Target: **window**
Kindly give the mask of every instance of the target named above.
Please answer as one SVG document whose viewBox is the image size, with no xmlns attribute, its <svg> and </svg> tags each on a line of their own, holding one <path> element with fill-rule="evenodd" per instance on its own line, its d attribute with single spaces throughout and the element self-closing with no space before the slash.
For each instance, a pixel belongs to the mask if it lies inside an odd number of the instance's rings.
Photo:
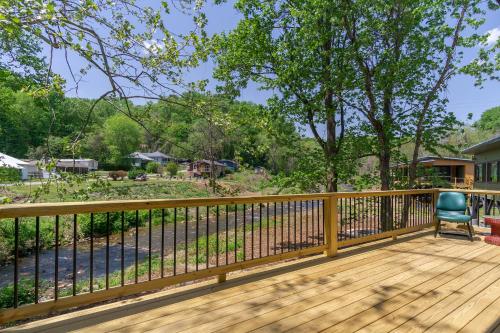
<svg viewBox="0 0 500 333">
<path fill-rule="evenodd" d="M 483 172 L 482 163 L 481 165 L 480 163 L 475 165 L 475 181 L 479 182 L 482 181 L 482 176 L 483 174 L 482 170 Z"/>
<path fill-rule="evenodd" d="M 486 182 L 492 182 L 492 164 L 491 162 L 487 162 L 486 164 L 485 162 L 486 167 L 485 178 L 486 178 Z"/>
<path fill-rule="evenodd" d="M 500 164 L 500 162 L 493 162 L 491 168 L 491 174 L 490 178 L 493 183 L 499 182 Z"/>
</svg>

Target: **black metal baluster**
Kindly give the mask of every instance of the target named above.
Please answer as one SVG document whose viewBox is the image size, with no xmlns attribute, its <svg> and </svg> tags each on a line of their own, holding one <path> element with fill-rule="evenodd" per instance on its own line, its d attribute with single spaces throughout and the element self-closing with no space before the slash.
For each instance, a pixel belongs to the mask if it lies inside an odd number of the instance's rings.
<svg viewBox="0 0 500 333">
<path fill-rule="evenodd" d="M 208 205 L 206 208 L 206 267 L 208 270 L 209 266 L 209 212 L 210 214 Z"/>
<path fill-rule="evenodd" d="M 324 226 L 325 220 L 325 201 L 323 198 L 322 203 L 322 208 L 323 206 L 322 213 L 322 226 L 323 234 L 322 243 L 325 244 L 325 237 L 326 239 L 325 230 L 325 224 Z M 338 240 L 338 231 L 336 235 L 333 236 L 337 238 L 336 240 Z M 342 201 L 340 201 L 340 202 L 342 206 Z M 342 207 L 341 205 L 341 209 L 342 211 Z M 334 240 L 332 239 L 332 241 L 336 241 Z"/>
<path fill-rule="evenodd" d="M 74 297 L 76 294 L 77 271 L 77 267 L 76 263 L 77 257 L 77 214 L 74 214 L 73 219 L 73 246 L 72 267 L 72 293 Z"/>
<path fill-rule="evenodd" d="M 235 204 L 234 221 L 234 253 L 235 257 L 234 258 L 234 262 L 237 262 L 237 253 L 238 249 L 237 244 L 237 208 L 237 204 Z"/>
<path fill-rule="evenodd" d="M 106 290 L 109 289 L 109 245 L 110 241 L 109 237 L 110 231 L 110 217 L 109 212 L 107 212 L 106 219 L 106 255 L 105 278 L 105 282 Z"/>
<path fill-rule="evenodd" d="M 352 239 L 352 218 L 353 220 L 352 211 L 352 198 L 349 198 L 349 239 Z"/>
<path fill-rule="evenodd" d="M 242 244 L 243 248 L 243 259 L 245 262 L 246 258 L 246 204 L 243 204 L 243 240 Z"/>
<path fill-rule="evenodd" d="M 188 207 L 185 207 L 185 254 L 185 268 L 184 272 L 187 273 L 188 271 Z"/>
<path fill-rule="evenodd" d="M 321 240 L 323 238 L 319 236 L 322 234 L 320 233 L 324 233 L 324 228 L 322 228 L 321 227 L 322 232 L 320 232 L 320 226 L 321 228 L 320 220 L 320 200 L 317 200 L 317 221 L 318 239 L 318 244 L 323 244 Z"/>
<path fill-rule="evenodd" d="M 315 236 L 314 227 L 315 223 L 314 216 L 314 200 L 311 200 L 311 227 L 312 243 L 313 247 L 315 244 Z"/>
<path fill-rule="evenodd" d="M 162 225 L 161 230 L 161 257 L 160 262 L 161 278 L 165 277 L 164 276 L 164 265 L 165 245 L 165 209 L 162 209 L 162 216 L 161 221 Z"/>
<path fill-rule="evenodd" d="M 303 214 L 302 199 L 300 202 L 300 231 L 299 229 L 300 235 L 299 248 L 302 249 L 303 245 Z"/>
<path fill-rule="evenodd" d="M 55 244 L 54 265 L 54 300 L 58 300 L 58 292 L 59 272 L 59 267 L 58 263 L 59 253 L 59 215 L 55 215 Z"/>
<path fill-rule="evenodd" d="M 200 270 L 199 269 L 199 263 L 198 265 L 199 259 L 199 208 L 197 205 L 196 210 L 196 225 L 195 238 L 196 236 L 195 245 L 195 250 L 196 254 L 195 255 L 195 259 L 196 271 Z"/>
<path fill-rule="evenodd" d="M 226 265 L 228 264 L 229 246 L 229 239 L 228 234 L 229 224 L 228 220 L 229 212 L 228 213 L 229 208 L 227 204 L 226 206 L 225 213 L 225 254 L 225 259 Z"/>
<path fill-rule="evenodd" d="M 219 264 L 219 205 L 217 205 L 216 208 L 216 265 L 218 268 Z"/>
<path fill-rule="evenodd" d="M 139 215 L 138 210 L 136 210 L 135 221 L 135 283 L 138 283 L 138 265 L 139 257 L 138 253 L 139 241 Z"/>
<path fill-rule="evenodd" d="M 35 236 L 35 303 L 36 305 L 39 301 L 39 287 L 40 265 L 40 260 L 39 256 L 40 252 L 40 219 L 37 215 L 35 222 L 36 224 L 35 229 L 36 227 Z"/>
<path fill-rule="evenodd" d="M 284 210 L 283 204 L 283 200 L 281 203 L 281 242 L 280 246 L 281 250 L 281 253 L 283 253 L 284 241 L 283 242 L 284 234 L 284 229 L 283 231 L 284 225 L 283 227 L 284 221 L 284 213 L 283 208 Z"/>
<path fill-rule="evenodd" d="M 125 285 L 125 258 L 125 241 L 124 237 L 125 221 L 125 214 L 123 210 L 121 213 L 121 261 L 120 265 L 121 265 L 120 269 L 121 277 L 121 286 Z"/>
<path fill-rule="evenodd" d="M 175 276 L 177 273 L 176 265 L 177 261 L 177 208 L 174 208 L 174 223 L 173 242 L 173 275 Z"/>
<path fill-rule="evenodd" d="M 16 217 L 14 221 L 15 223 L 15 227 L 14 234 L 15 232 L 14 253 L 15 258 L 14 263 L 14 287 L 13 294 L 14 292 L 13 299 L 13 308 L 17 308 L 19 304 L 18 288 L 19 278 L 19 218 Z"/>
<path fill-rule="evenodd" d="M 263 257 L 262 256 L 262 203 L 259 203 L 259 258 Z"/>
<path fill-rule="evenodd" d="M 294 251 L 297 250 L 297 201 L 294 201 L 293 204 L 293 249 Z"/>
<path fill-rule="evenodd" d="M 148 280 L 151 281 L 152 275 L 152 212 L 150 209 L 148 212 L 148 239 Z"/>
<path fill-rule="evenodd" d="M 309 247 L 309 200 L 306 200 L 305 204 L 306 204 L 305 216 L 306 220 L 306 224 L 305 229 L 306 227 L 305 234 L 305 247 Z"/>
<path fill-rule="evenodd" d="M 273 216 L 274 224 L 274 235 L 273 239 L 274 243 L 274 254 L 276 254 L 276 250 L 277 242 L 276 240 L 277 236 L 277 229 L 276 231 L 277 223 L 277 219 L 276 214 L 277 216 L 277 210 L 276 212 L 277 205 L 275 201 L 274 204 L 274 213 L 273 211 L 274 218 Z M 269 219 L 268 220 L 269 222 Z M 268 254 L 269 256 L 269 253 Z"/>
<path fill-rule="evenodd" d="M 254 205 L 252 202 L 251 211 L 251 259 L 254 259 Z"/>
<path fill-rule="evenodd" d="M 270 236 L 269 229 L 270 225 L 269 212 L 269 203 L 266 203 L 266 225 L 267 243 L 267 250 L 266 254 L 269 255 L 270 251 Z"/>
<path fill-rule="evenodd" d="M 287 201 L 287 227 L 288 231 L 287 242 L 288 243 L 287 246 L 289 252 L 291 248 L 291 243 L 290 236 L 291 238 L 290 225 L 290 201 Z"/>
<path fill-rule="evenodd" d="M 89 255 L 90 265 L 89 277 L 89 281 L 90 287 L 89 285 L 89 290 L 92 294 L 93 290 L 93 271 L 94 267 L 93 262 L 94 262 L 93 257 L 94 239 L 94 213 L 90 213 L 90 251 Z"/>
</svg>

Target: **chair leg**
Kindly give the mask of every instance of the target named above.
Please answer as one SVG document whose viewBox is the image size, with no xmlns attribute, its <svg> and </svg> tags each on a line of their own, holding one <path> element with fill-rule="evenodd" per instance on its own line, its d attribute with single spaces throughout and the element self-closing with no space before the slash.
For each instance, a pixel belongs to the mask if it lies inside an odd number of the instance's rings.
<svg viewBox="0 0 500 333">
<path fill-rule="evenodd" d="M 439 233 L 441 226 L 441 221 L 436 219 L 437 223 L 436 221 L 435 233 L 434 237 L 435 236 L 436 239 L 438 233 Z"/>
<path fill-rule="evenodd" d="M 467 224 L 469 233 L 469 238 L 472 243 L 473 241 L 473 231 L 470 220 Z"/>
</svg>

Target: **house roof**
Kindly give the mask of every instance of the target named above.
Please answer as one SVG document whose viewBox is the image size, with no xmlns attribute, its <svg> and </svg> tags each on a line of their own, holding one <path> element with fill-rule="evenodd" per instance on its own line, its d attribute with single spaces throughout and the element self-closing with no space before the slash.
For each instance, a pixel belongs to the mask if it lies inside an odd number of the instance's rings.
<svg viewBox="0 0 500 333">
<path fill-rule="evenodd" d="M 153 159 L 147 156 L 143 153 L 139 152 L 134 152 L 130 154 L 129 157 L 133 158 L 137 158 L 143 160 L 149 161 L 153 161 Z"/>
<path fill-rule="evenodd" d="M 443 161 L 457 161 L 467 163 L 473 163 L 475 162 L 471 159 L 463 158 L 449 157 L 429 156 L 424 156 L 417 159 L 418 164 L 419 163 L 432 162 L 439 160 Z M 392 165 L 391 168 L 405 166 L 409 165 L 409 161 L 408 163 L 400 163 Z"/>
<path fill-rule="evenodd" d="M 158 151 L 156 151 L 152 153 L 141 153 L 144 155 L 151 158 L 159 157 L 162 158 L 172 158 L 174 157 L 165 154 Z"/>
<path fill-rule="evenodd" d="M 8 167 L 12 168 L 21 169 L 25 166 L 29 164 L 28 163 L 8 155 L 1 153 L 0 154 L 0 167 Z"/>
<path fill-rule="evenodd" d="M 212 161 L 205 159 L 201 159 L 203 160 L 198 160 L 192 163 L 195 163 L 193 164 L 202 163 L 211 164 L 212 162 Z M 216 165 L 224 167 L 225 167 L 227 166 L 217 161 L 214 161 L 213 164 Z"/>
<path fill-rule="evenodd" d="M 437 160 L 441 160 L 458 161 L 474 163 L 472 159 L 463 158 L 449 157 L 430 156 L 425 156 L 420 158 L 416 161 L 421 162 L 429 162 Z"/>
<path fill-rule="evenodd" d="M 462 151 L 462 153 L 467 154 L 476 154 L 495 149 L 500 149 L 500 135 L 497 136 L 485 141 L 472 146 Z"/>
</svg>

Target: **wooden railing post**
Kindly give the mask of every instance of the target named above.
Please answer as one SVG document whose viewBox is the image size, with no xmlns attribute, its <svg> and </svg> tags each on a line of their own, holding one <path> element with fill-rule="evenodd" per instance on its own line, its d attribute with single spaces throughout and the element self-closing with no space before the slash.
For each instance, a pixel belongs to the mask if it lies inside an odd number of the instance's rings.
<svg viewBox="0 0 500 333">
<path fill-rule="evenodd" d="M 338 246 L 337 234 L 338 230 L 338 209 L 337 207 L 338 199 L 336 195 L 332 194 L 328 199 L 325 199 L 325 233 L 328 247 L 326 251 L 326 256 L 332 257 L 337 254 Z"/>
</svg>

